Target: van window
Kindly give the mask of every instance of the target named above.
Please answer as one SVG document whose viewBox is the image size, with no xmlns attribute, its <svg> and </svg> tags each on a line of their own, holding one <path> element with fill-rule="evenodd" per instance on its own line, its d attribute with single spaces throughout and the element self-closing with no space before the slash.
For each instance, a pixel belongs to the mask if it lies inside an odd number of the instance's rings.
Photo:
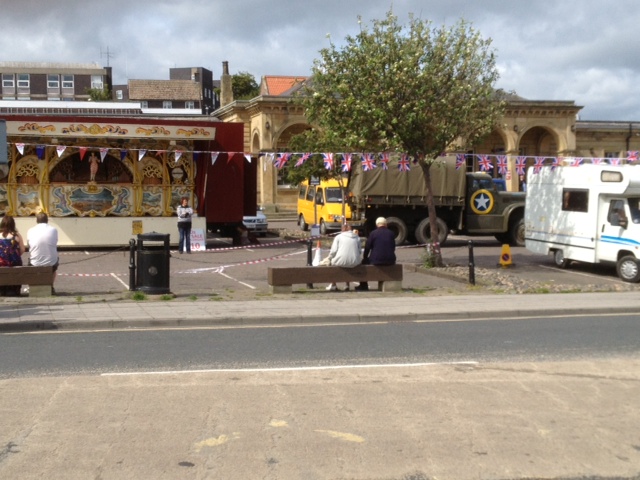
<svg viewBox="0 0 640 480">
<path fill-rule="evenodd" d="M 323 189 L 322 188 L 318 188 L 317 190 L 316 197 L 316 204 L 319 205 L 324 205 Z"/>
<path fill-rule="evenodd" d="M 303 185 L 301 185 L 299 189 L 299 193 L 298 198 L 302 200 L 304 200 L 306 197 L 306 190 L 307 186 Z"/>
<path fill-rule="evenodd" d="M 342 203 L 342 195 L 341 188 L 330 187 L 325 190 L 327 203 Z"/>
<path fill-rule="evenodd" d="M 306 200 L 310 202 L 313 202 L 315 197 L 315 187 L 311 186 L 310 186 L 307 191 Z"/>
<path fill-rule="evenodd" d="M 588 212 L 588 190 L 563 189 L 562 206 L 562 211 Z"/>
</svg>

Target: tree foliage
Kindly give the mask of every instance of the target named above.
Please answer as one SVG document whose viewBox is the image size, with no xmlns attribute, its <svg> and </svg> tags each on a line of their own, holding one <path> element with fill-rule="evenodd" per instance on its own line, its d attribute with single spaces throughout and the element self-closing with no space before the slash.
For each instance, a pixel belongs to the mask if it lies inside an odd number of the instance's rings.
<svg viewBox="0 0 640 480">
<path fill-rule="evenodd" d="M 493 88 L 498 76 L 490 39 L 484 39 L 466 22 L 461 20 L 452 27 L 433 27 L 431 22 L 418 19 L 411 15 L 407 26 L 401 25 L 390 10 L 385 19 L 373 21 L 371 29 L 362 26 L 359 35 L 346 37 L 344 45 L 339 48 L 332 43 L 320 51 L 321 58 L 314 61 L 312 77 L 301 100 L 305 107 L 307 118 L 329 145 L 337 140 L 352 151 L 393 151 L 406 153 L 418 160 L 422 168 L 429 194 L 427 200 L 432 231 L 432 238 L 436 238 L 436 219 L 430 185 L 430 166 L 442 152 L 470 145 L 489 133 L 504 110 L 501 94 Z"/>
<path fill-rule="evenodd" d="M 247 100 L 255 97 L 259 95 L 260 89 L 253 75 L 247 72 L 239 72 L 236 74 L 232 75 L 232 90 L 235 100 Z"/>
<path fill-rule="evenodd" d="M 85 90 L 89 97 L 89 101 L 101 102 L 112 101 L 112 95 L 110 91 L 106 88 L 102 89 L 94 88 L 90 88 Z"/>
</svg>

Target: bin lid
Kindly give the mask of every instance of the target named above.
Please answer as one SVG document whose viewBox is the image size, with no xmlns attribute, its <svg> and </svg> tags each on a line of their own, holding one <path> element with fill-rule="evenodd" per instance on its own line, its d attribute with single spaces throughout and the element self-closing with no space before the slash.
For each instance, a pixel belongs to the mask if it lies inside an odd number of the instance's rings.
<svg viewBox="0 0 640 480">
<path fill-rule="evenodd" d="M 163 241 L 167 240 L 170 236 L 170 234 L 166 234 L 155 232 L 149 232 L 151 233 L 142 234 L 138 234 L 137 236 L 138 240 L 149 241 Z"/>
</svg>

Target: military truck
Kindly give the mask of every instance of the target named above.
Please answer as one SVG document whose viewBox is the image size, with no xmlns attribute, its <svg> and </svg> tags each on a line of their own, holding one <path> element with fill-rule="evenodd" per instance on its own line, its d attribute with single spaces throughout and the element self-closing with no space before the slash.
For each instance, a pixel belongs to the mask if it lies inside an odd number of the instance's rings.
<svg viewBox="0 0 640 480">
<path fill-rule="evenodd" d="M 430 168 L 433 196 L 436 211 L 439 243 L 444 244 L 449 234 L 468 235 L 493 235 L 499 242 L 517 246 L 524 246 L 524 221 L 525 193 L 500 191 L 489 174 L 482 172 L 466 172 L 465 167 L 457 168 L 454 156 L 439 158 Z M 355 163 L 352 169 L 348 187 L 349 193 L 348 201 L 354 219 L 363 220 L 367 232 L 375 228 L 375 218 L 382 216 L 387 218 L 388 226 L 396 235 L 397 246 L 411 240 L 423 244 L 432 242 L 427 204 L 427 192 L 422 169 L 413 165 L 410 171 L 400 171 L 392 165 L 386 170 L 379 167 L 364 172 L 361 164 Z"/>
</svg>

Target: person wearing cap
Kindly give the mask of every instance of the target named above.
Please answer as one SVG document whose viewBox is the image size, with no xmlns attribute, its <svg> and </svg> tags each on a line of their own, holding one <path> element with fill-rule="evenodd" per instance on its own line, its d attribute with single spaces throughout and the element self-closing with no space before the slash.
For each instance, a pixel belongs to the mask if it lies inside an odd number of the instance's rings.
<svg viewBox="0 0 640 480">
<path fill-rule="evenodd" d="M 387 219 L 379 216 L 376 220 L 376 229 L 370 233 L 365 244 L 362 263 L 374 265 L 392 265 L 396 263 L 395 246 L 395 234 L 387 228 Z M 368 282 L 362 282 L 354 288 L 357 291 L 368 291 Z"/>
</svg>

